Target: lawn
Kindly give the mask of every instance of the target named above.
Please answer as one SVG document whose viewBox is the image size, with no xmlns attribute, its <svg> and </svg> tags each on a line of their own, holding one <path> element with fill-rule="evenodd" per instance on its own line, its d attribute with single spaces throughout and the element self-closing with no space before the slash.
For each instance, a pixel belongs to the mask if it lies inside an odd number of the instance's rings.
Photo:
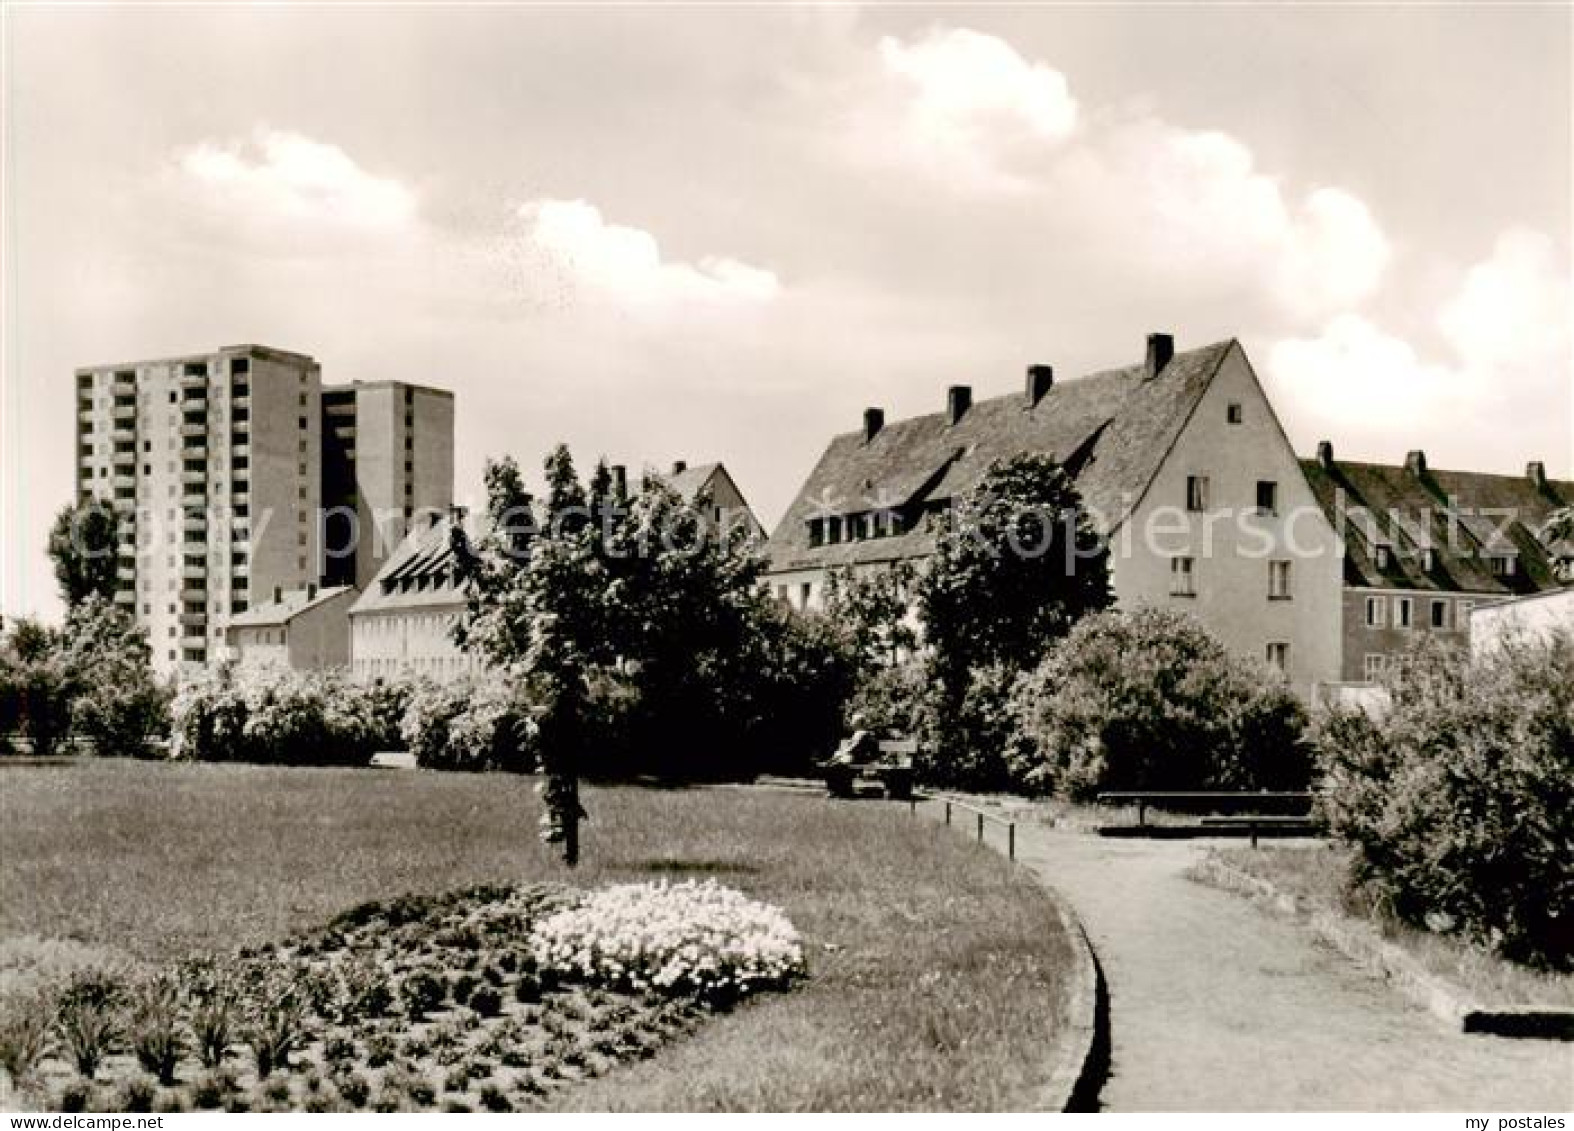
<svg viewBox="0 0 1574 1131">
<path fill-rule="evenodd" d="M 871 801 L 832 802 L 811 794 L 735 789 L 590 789 L 583 865 L 569 873 L 535 839 L 533 781 L 505 776 L 175 765 L 104 761 L 57 767 L 0 767 L 0 943 L 31 936 L 155 962 L 269 942 L 321 925 L 349 906 L 411 892 L 438 893 L 482 883 L 567 882 L 582 886 L 659 877 L 716 879 L 783 908 L 806 940 L 810 978 L 798 989 L 762 998 L 699 1026 L 652 1057 L 548 1096 L 552 1105 L 606 1109 L 764 1110 L 1011 1109 L 1031 1104 L 1053 1056 L 1069 942 L 1056 932 L 1046 898 L 1025 874 L 901 806 Z"/>
<path fill-rule="evenodd" d="M 1362 891 L 1352 891 L 1346 882 L 1351 850 L 1337 844 L 1320 842 L 1315 844 L 1266 844 L 1258 848 L 1232 847 L 1213 850 L 1223 862 L 1273 884 L 1279 891 L 1296 897 L 1306 907 L 1332 912 L 1370 924 L 1386 939 L 1405 949 L 1431 973 L 1463 989 L 1485 1006 L 1548 1006 L 1574 1009 L 1574 977 L 1538 971 L 1497 958 L 1482 948 L 1457 939 L 1420 930 L 1397 920 Z"/>
</svg>

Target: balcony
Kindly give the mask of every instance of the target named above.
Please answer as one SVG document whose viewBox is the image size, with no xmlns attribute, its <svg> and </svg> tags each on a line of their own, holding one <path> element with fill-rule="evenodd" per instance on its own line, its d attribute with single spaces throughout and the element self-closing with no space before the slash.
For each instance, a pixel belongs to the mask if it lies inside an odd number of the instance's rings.
<svg viewBox="0 0 1574 1131">
<path fill-rule="evenodd" d="M 208 403 L 205 396 L 188 396 L 182 399 L 180 406 L 183 412 L 190 414 L 206 414 Z"/>
<path fill-rule="evenodd" d="M 112 430 L 111 435 L 112 440 L 119 442 L 130 442 L 134 443 L 136 438 L 136 432 L 134 427 L 129 427 L 117 426 Z"/>
<path fill-rule="evenodd" d="M 206 581 L 207 573 L 206 565 L 197 565 L 187 564 L 182 566 L 181 575 L 184 580 L 193 581 L 199 580 Z"/>
<path fill-rule="evenodd" d="M 136 479 L 134 474 L 123 474 L 117 473 L 111 479 L 112 486 L 118 490 L 134 490 L 136 483 Z"/>
<path fill-rule="evenodd" d="M 237 412 L 243 410 L 249 410 L 252 402 L 249 393 L 241 393 L 234 396 L 230 401 L 232 412 Z"/>
<path fill-rule="evenodd" d="M 207 434 L 207 429 L 205 424 L 201 423 L 183 423 L 179 428 L 179 434 L 184 439 L 190 437 L 201 437 L 205 439 Z"/>
<path fill-rule="evenodd" d="M 122 372 L 114 375 L 110 385 L 111 393 L 117 396 L 135 396 L 135 376 L 131 373 Z"/>
<path fill-rule="evenodd" d="M 135 594 L 132 590 L 126 589 L 116 590 L 113 600 L 115 604 L 131 607 L 135 607 Z"/>
<path fill-rule="evenodd" d="M 78 420 L 84 423 L 91 423 L 94 418 L 94 409 L 89 405 L 87 406 L 79 406 L 78 413 Z"/>
<path fill-rule="evenodd" d="M 182 611 L 178 618 L 180 624 L 187 627 L 205 627 L 207 623 L 207 612 Z"/>
<path fill-rule="evenodd" d="M 179 388 L 183 390 L 205 390 L 208 380 L 205 372 L 203 373 L 184 373 L 179 379 Z"/>
<path fill-rule="evenodd" d="M 124 405 L 117 403 L 112 410 L 112 417 L 116 422 L 130 421 L 134 422 L 136 418 L 136 408 L 135 404 Z"/>
<path fill-rule="evenodd" d="M 207 472 L 204 468 L 203 470 L 183 470 L 181 473 L 181 483 L 188 486 L 193 485 L 205 486 L 207 479 Z"/>
<path fill-rule="evenodd" d="M 133 582 L 136 580 L 136 571 L 134 566 L 128 566 L 122 565 L 117 568 L 116 577 L 118 581 Z"/>
</svg>

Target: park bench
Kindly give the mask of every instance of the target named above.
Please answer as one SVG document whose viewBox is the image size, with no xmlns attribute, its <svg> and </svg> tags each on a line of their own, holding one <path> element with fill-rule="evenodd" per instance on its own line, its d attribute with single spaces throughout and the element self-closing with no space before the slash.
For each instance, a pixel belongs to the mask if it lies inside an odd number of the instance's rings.
<svg viewBox="0 0 1574 1131">
<path fill-rule="evenodd" d="M 1192 835 L 1248 835 L 1255 847 L 1260 836 L 1303 836 L 1319 832 L 1318 821 L 1309 813 L 1314 795 L 1308 792 L 1237 791 L 1112 791 L 1099 794 L 1098 801 L 1108 804 L 1135 804 L 1138 809 L 1138 826 L 1107 826 L 1099 830 L 1106 835 L 1141 835 L 1145 832 L 1179 836 Z M 1146 812 L 1150 805 L 1163 809 L 1203 812 L 1196 825 L 1159 827 L 1146 825 Z"/>
<path fill-rule="evenodd" d="M 910 739 L 892 739 L 878 741 L 878 758 L 859 762 L 830 760 L 820 765 L 830 796 L 850 798 L 857 796 L 859 781 L 876 781 L 887 798 L 894 800 L 911 800 L 917 742 Z"/>
</svg>

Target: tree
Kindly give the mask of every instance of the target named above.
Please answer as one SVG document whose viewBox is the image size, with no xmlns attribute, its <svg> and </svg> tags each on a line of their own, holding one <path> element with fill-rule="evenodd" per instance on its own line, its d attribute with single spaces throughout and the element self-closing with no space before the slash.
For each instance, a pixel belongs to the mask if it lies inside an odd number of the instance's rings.
<svg viewBox="0 0 1574 1131">
<path fill-rule="evenodd" d="M 72 687 L 71 723 L 74 732 L 93 741 L 98 752 L 142 756 L 152 736 L 167 732 L 169 695 L 155 678 L 145 632 L 136 626 L 130 615 L 96 592 L 68 611 L 61 657 Z"/>
<path fill-rule="evenodd" d="M 33 754 L 46 757 L 68 735 L 70 726 L 71 688 L 70 674 L 60 656 L 61 642 L 59 633 L 27 618 L 12 621 L 9 632 L 0 648 L 0 734 L 19 733 L 28 739 Z"/>
<path fill-rule="evenodd" d="M 49 537 L 48 548 L 63 599 L 69 608 L 76 606 L 95 594 L 107 601 L 113 600 L 118 569 L 119 521 L 114 510 L 100 500 L 88 500 L 63 508 L 57 515 Z"/>
<path fill-rule="evenodd" d="M 1574 506 L 1564 506 L 1550 515 L 1541 533 L 1540 540 L 1548 549 L 1558 576 L 1564 582 L 1574 584 Z"/>
<path fill-rule="evenodd" d="M 832 570 L 827 576 L 824 599 L 826 619 L 846 634 L 853 649 L 867 667 L 875 670 L 895 665 L 918 648 L 918 634 L 913 612 L 913 599 L 917 574 L 908 562 L 896 562 L 888 567 L 856 573 L 844 569 Z"/>
<path fill-rule="evenodd" d="M 928 774 L 961 785 L 998 788 L 1006 778 L 1005 765 L 993 737 L 971 723 L 1003 716 L 1014 675 L 1036 667 L 1054 642 L 1065 635 L 1081 617 L 1111 605 L 1107 549 L 1087 517 L 1073 482 L 1051 458 L 1029 453 L 991 465 L 978 485 L 958 502 L 939 535 L 937 551 L 917 590 L 928 660 L 931 695 Z"/>
</svg>

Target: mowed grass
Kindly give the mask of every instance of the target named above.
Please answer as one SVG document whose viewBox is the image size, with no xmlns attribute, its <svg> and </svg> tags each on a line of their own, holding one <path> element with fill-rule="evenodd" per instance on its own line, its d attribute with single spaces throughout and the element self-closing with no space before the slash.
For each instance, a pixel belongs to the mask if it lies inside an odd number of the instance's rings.
<svg viewBox="0 0 1574 1131">
<path fill-rule="evenodd" d="M 1033 1105 L 1057 1047 L 1070 942 L 1057 931 L 1045 896 L 1026 874 L 903 806 L 872 801 L 832 802 L 814 794 L 726 788 L 682 790 L 588 789 L 583 865 L 569 873 L 537 839 L 533 781 L 509 776 L 175 765 L 104 761 L 57 767 L 0 767 L 0 935 L 70 938 L 154 961 L 278 939 L 361 902 L 409 892 L 437 892 L 488 881 L 561 880 L 585 886 L 633 879 L 710 877 L 782 906 L 804 936 L 812 975 L 798 991 L 763 998 L 708 1024 L 652 1059 L 568 1091 L 560 1102 L 590 1109 L 775 1110 L 1013 1109 Z"/>
<path fill-rule="evenodd" d="M 1352 851 L 1338 843 L 1264 845 L 1258 848 L 1236 847 L 1214 849 L 1219 858 L 1234 867 L 1273 884 L 1280 892 L 1296 896 L 1304 906 L 1367 922 L 1385 938 L 1404 949 L 1429 972 L 1468 992 L 1484 1006 L 1546 1006 L 1574 1009 L 1574 976 L 1538 971 L 1496 957 L 1483 948 L 1450 936 L 1432 934 L 1403 923 L 1378 905 L 1367 892 L 1350 890 L 1347 880 Z"/>
</svg>

